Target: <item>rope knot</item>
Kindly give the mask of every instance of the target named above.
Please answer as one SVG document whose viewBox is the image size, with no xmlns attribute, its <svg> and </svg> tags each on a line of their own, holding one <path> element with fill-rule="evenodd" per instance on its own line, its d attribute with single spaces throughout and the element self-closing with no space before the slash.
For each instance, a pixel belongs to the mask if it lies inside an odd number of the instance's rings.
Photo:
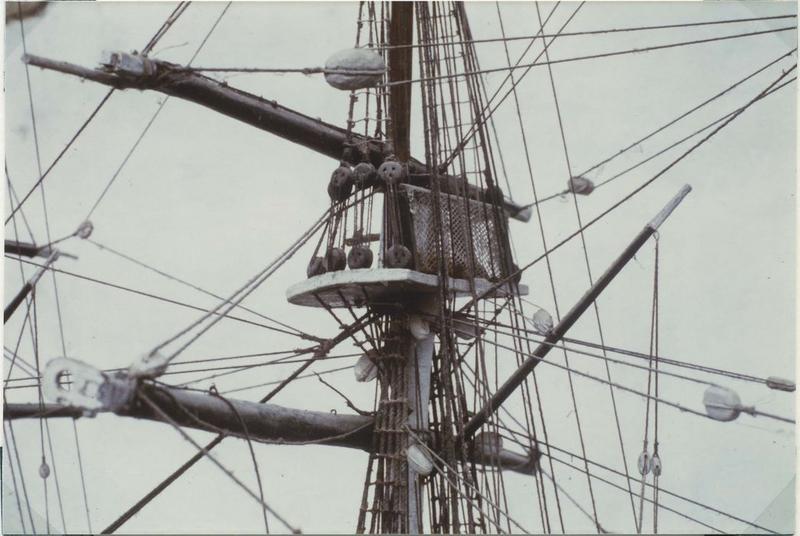
<svg viewBox="0 0 800 536">
<path fill-rule="evenodd" d="M 321 341 L 319 347 L 315 353 L 315 357 L 323 357 L 327 355 L 330 351 L 334 345 L 334 341 L 331 339 L 326 339 Z"/>
</svg>

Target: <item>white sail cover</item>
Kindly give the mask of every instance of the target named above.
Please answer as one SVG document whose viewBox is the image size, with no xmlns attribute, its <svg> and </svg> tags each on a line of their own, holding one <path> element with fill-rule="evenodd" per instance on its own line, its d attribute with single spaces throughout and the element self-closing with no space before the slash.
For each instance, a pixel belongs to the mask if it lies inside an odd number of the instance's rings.
<svg viewBox="0 0 800 536">
<path fill-rule="evenodd" d="M 373 381 L 377 376 L 377 366 L 371 357 L 367 355 L 362 355 L 353 368 L 356 381 L 363 383 Z"/>
<path fill-rule="evenodd" d="M 406 451 L 407 460 L 410 468 L 418 474 L 425 476 L 429 475 L 433 471 L 434 465 L 431 456 L 426 452 L 417 444 L 413 444 Z"/>
<path fill-rule="evenodd" d="M 568 182 L 568 190 L 577 194 L 586 195 L 590 194 L 594 190 L 595 186 L 593 182 L 589 179 L 585 177 L 581 176 L 577 176 L 571 178 Z"/>
<path fill-rule="evenodd" d="M 325 66 L 325 78 L 328 84 L 338 89 L 345 90 L 354 90 L 372 87 L 379 83 L 386 70 L 384 59 L 376 53 L 366 49 L 346 49 L 335 53 L 327 59 Z M 328 71 L 349 71 L 338 73 Z"/>
<path fill-rule="evenodd" d="M 546 335 L 554 328 L 554 322 L 552 317 L 549 312 L 543 309 L 538 309 L 532 318 L 534 329 L 541 335 Z"/>
<path fill-rule="evenodd" d="M 736 419 L 739 415 L 741 411 L 741 400 L 738 394 L 731 389 L 720 386 L 712 385 L 704 392 L 703 403 L 706 408 L 706 413 L 713 419 L 720 421 L 731 421 Z"/>
</svg>

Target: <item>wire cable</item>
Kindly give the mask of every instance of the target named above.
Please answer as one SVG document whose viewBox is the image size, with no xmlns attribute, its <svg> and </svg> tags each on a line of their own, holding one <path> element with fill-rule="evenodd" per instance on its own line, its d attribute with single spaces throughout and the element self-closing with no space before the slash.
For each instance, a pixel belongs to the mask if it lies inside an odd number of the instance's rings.
<svg viewBox="0 0 800 536">
<path fill-rule="evenodd" d="M 796 18 L 796 15 L 780 15 L 778 16 L 758 17 L 720 20 L 644 26 L 589 30 L 569 32 L 563 32 L 556 34 L 540 34 L 508 37 L 503 33 L 501 37 L 455 41 L 451 41 L 447 43 L 453 45 L 462 44 L 477 44 L 501 42 L 506 43 L 519 40 L 528 40 L 540 38 L 585 36 L 668 29 L 686 28 L 747 22 L 764 22 L 762 21 Z M 363 46 L 369 50 L 390 50 L 408 48 L 418 48 L 428 45 L 420 44 L 404 44 L 400 45 Z"/>
<path fill-rule="evenodd" d="M 478 299 L 484 298 L 501 287 L 538 262 L 554 251 L 560 248 L 571 240 L 632 198 L 665 174 L 727 126 L 755 103 L 762 99 L 774 87 L 780 83 L 783 79 L 797 68 L 796 64 L 791 68 L 784 72 L 757 95 L 724 122 L 696 143 L 643 183 L 617 201 L 576 231 L 567 236 L 546 252 L 494 284 L 479 294 L 477 298 L 473 298 L 458 310 L 463 313 L 473 307 Z"/>
<path fill-rule="evenodd" d="M 196 448 L 235 483 L 251 497 L 261 505 L 263 509 L 270 513 L 284 525 L 292 534 L 301 534 L 300 530 L 294 527 L 290 524 L 278 513 L 266 503 L 229 470 L 222 465 L 210 452 L 194 440 L 163 410 L 148 397 L 140 391 L 138 397 L 161 417 L 164 421 L 170 424 L 182 437 Z"/>
<path fill-rule="evenodd" d="M 104 96 L 86 119 L 48 167 L 39 177 L 36 182 L 20 201 L 15 209 L 13 209 L 5 221 L 5 226 L 9 223 L 17 212 L 21 210 L 22 206 L 45 179 L 60 160 L 67 153 L 74 143 L 92 121 L 117 89 L 111 88 Z M 165 34 L 167 30 L 161 31 L 167 23 L 166 21 L 157 33 L 146 46 L 144 50 L 152 49 Z M 168 20 L 172 19 L 175 12 L 173 12 Z M 191 2 L 186 2 L 187 6 Z M 171 27 L 171 22 L 168 27 Z M 182 11 L 178 16 L 184 12 Z"/>
</svg>

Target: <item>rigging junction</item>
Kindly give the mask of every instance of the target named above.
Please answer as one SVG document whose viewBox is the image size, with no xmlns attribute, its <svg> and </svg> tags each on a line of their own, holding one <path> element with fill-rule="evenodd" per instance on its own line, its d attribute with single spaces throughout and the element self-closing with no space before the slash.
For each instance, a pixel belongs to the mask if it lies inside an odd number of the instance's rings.
<svg viewBox="0 0 800 536">
<path fill-rule="evenodd" d="M 543 338 L 535 348 L 515 349 L 523 359 L 514 373 L 470 412 L 466 392 L 453 370 L 466 360 L 457 339 L 471 341 L 477 356 L 487 328 L 477 316 L 478 303 L 489 298 L 504 300 L 495 315 L 528 293 L 518 276 L 528 267 L 514 264 L 508 237 L 508 218 L 529 222 L 536 204 L 523 206 L 507 198 L 496 181 L 488 121 L 481 110 L 485 94 L 463 5 L 455 2 L 447 9 L 396 1 L 387 7 L 389 17 L 371 17 L 370 24 L 386 28 L 386 84 L 348 88 L 368 91 L 385 116 L 372 137 L 354 132 L 353 110 L 358 99 L 352 96 L 348 127 L 343 129 L 211 79 L 187 67 L 148 58 L 146 54 L 113 53 L 99 70 L 26 54 L 26 64 L 71 75 L 119 89 L 147 90 L 190 101 L 340 161 L 329 186 L 331 209 L 282 255 L 214 309 L 124 371 L 108 373 L 70 359 L 55 360 L 43 374 L 43 388 L 62 404 L 5 404 L 3 419 L 77 417 L 102 411 L 220 434 L 155 490 L 157 494 L 195 462 L 207 456 L 227 436 L 280 444 L 320 444 L 362 449 L 370 454 L 357 532 L 491 532 L 500 527 L 483 510 L 498 507 L 478 491 L 477 466 L 530 474 L 543 483 L 542 453 L 536 439 L 528 441 L 524 454 L 505 448 L 498 432 L 497 414 L 511 394 L 519 391 L 548 352 L 563 342 L 568 331 L 670 215 L 692 188 L 685 186 L 641 231 L 569 311 L 536 332 Z M 308 279 L 286 291 L 290 303 L 326 309 L 342 326 L 335 338 L 316 340 L 309 360 L 257 404 L 165 385 L 157 380 L 179 353 L 236 307 L 305 243 L 319 234 L 319 241 L 309 265 Z M 350 340 L 364 351 L 360 364 L 364 379 L 378 379 L 378 405 L 373 413 L 345 415 L 296 410 L 268 403 L 271 397 L 316 361 L 325 359 L 337 344 Z M 426 137 L 425 159 L 412 158 L 410 148 L 412 38 L 415 26 L 420 42 L 421 95 Z M 59 250 L 7 240 L 6 253 L 47 258 L 39 271 L 6 308 L 6 320 L 25 302 L 43 273 L 59 258 Z M 742 405 L 735 393 L 722 389 L 710 392 L 705 403 L 709 418 L 733 421 L 741 412 L 771 416 Z M 444 95 L 440 82 L 443 68 L 463 71 L 459 83 L 468 100 L 459 101 L 458 89 Z M 680 157 L 689 154 L 786 78 L 788 71 Z M 651 457 L 645 447 L 639 473 L 660 475 L 657 449 Z M 594 186 L 578 175 L 569 178 L 567 193 L 590 194 Z M 148 495 L 103 532 L 113 532 L 156 495 Z M 371 232 L 374 196 L 383 195 L 379 232 Z M 794 383 L 776 378 L 766 384 L 776 390 L 794 391 Z M 354 67 L 327 71 L 353 78 L 365 74 Z M 456 144 L 441 133 L 464 125 Z M 333 309 L 352 313 L 353 323 L 344 323 Z M 190 339 L 173 352 L 164 349 L 184 336 Z M 476 162 L 467 162 L 462 152 L 473 147 Z M 445 53 L 457 45 L 461 64 Z M 376 268 L 369 243 L 379 242 Z M 428 529 L 423 516 L 426 500 L 432 520 Z M 248 493 L 274 515 L 259 495 Z M 585 223 L 571 238 L 603 216 Z M 597 532 L 604 531 L 594 511 Z M 360 318 L 354 309 L 368 309 Z M 680 158 L 651 179 L 668 171 Z M 469 299 L 457 308 L 456 299 Z"/>
</svg>

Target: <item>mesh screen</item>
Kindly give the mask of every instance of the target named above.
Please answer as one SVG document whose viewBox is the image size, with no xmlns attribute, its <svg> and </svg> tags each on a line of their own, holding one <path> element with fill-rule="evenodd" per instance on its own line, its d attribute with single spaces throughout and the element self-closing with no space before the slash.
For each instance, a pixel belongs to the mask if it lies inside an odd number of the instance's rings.
<svg viewBox="0 0 800 536">
<path fill-rule="evenodd" d="M 504 273 L 501 254 L 506 239 L 498 233 L 496 208 L 488 204 L 448 194 L 440 194 L 441 211 L 440 216 L 443 239 L 443 253 L 450 277 L 467 278 L 471 276 L 492 280 L 500 279 Z M 438 273 L 435 215 L 432 191 L 405 184 L 400 189 L 401 194 L 408 201 L 412 231 L 414 239 L 413 250 L 416 270 L 434 274 Z M 506 218 L 502 212 L 499 217 Z"/>
</svg>

